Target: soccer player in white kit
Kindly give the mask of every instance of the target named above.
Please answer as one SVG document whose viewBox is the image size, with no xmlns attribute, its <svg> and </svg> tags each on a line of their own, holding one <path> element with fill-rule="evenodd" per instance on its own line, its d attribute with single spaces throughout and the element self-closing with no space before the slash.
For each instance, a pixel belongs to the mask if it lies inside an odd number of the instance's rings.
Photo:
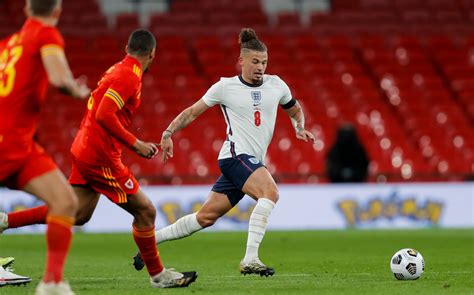
<svg viewBox="0 0 474 295">
<path fill-rule="evenodd" d="M 207 200 L 198 212 L 184 216 L 172 224 L 155 232 L 157 243 L 183 238 L 214 224 L 216 220 L 233 208 L 246 194 L 255 199 L 257 203 L 250 217 L 246 253 L 240 264 L 240 273 L 245 274 L 274 275 L 274 269 L 267 266 L 259 260 L 258 250 L 266 229 L 269 217 L 279 197 L 277 185 L 263 163 L 266 152 L 273 135 L 278 106 L 282 107 L 291 118 L 298 139 L 315 143 L 315 137 L 304 128 L 304 116 L 300 104 L 293 98 L 287 84 L 275 75 L 264 75 L 268 59 L 267 49 L 264 43 L 260 41 L 253 29 L 242 29 L 239 36 L 239 41 L 241 48 L 239 62 L 242 68 L 241 75 L 229 78 L 222 78 L 210 88 L 201 99 L 178 115 L 163 133 L 161 141 L 164 162 L 173 156 L 173 148 L 172 135 L 189 124 L 213 105 L 220 105 L 227 125 L 227 138 L 222 147 L 218 157 L 220 169 L 222 173 L 211 190 Z M 134 258 L 134 265 L 137 270 L 142 268 L 141 258 L 138 253 Z"/>
</svg>

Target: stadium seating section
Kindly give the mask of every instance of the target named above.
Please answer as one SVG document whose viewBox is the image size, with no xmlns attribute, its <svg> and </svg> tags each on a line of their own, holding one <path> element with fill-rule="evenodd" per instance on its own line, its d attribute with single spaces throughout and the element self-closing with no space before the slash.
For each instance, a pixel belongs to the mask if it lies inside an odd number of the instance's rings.
<svg viewBox="0 0 474 295">
<path fill-rule="evenodd" d="M 296 140 L 288 118 L 280 111 L 273 140 L 268 152 L 268 168 L 279 182 L 324 182 L 325 156 L 334 139 L 338 124 L 349 121 L 354 123 L 371 159 L 370 181 L 419 181 L 462 180 L 472 176 L 474 172 L 474 67 L 474 0 L 333 0 L 330 13 L 312 12 L 309 23 L 302 22 L 298 14 L 285 12 L 272 18 L 265 14 L 257 0 L 228 1 L 222 0 L 174 0 L 168 13 L 151 16 L 149 27 L 158 37 L 157 59 L 149 73 L 143 77 L 143 105 L 135 117 L 131 130 L 141 138 L 156 141 L 172 118 L 203 95 L 208 88 L 222 76 L 233 76 L 239 72 L 237 65 L 238 50 L 237 35 L 241 27 L 253 27 L 269 49 L 268 73 L 277 74 L 285 80 L 306 111 L 306 126 L 318 137 L 314 146 Z M 115 28 L 109 28 L 98 4 L 92 0 L 76 1 L 64 1 L 64 11 L 59 26 L 65 37 L 68 57 L 74 74 L 87 76 L 89 86 L 93 87 L 105 70 L 124 56 L 124 47 L 128 34 L 140 25 L 136 14 L 122 14 L 117 16 Z M 186 129 L 174 135 L 175 157 L 164 165 L 158 158 L 147 162 L 126 151 L 125 160 L 143 183 L 189 183 L 212 182 L 219 174 L 216 158 L 225 136 L 225 123 L 218 108 L 213 108 Z M 70 170 L 69 148 L 85 109 L 84 102 L 72 101 L 51 89 L 37 137 L 65 172 Z M 0 38 L 4 37 L 19 27 L 24 20 L 22 12 L 23 0 L 0 1 Z"/>
</svg>

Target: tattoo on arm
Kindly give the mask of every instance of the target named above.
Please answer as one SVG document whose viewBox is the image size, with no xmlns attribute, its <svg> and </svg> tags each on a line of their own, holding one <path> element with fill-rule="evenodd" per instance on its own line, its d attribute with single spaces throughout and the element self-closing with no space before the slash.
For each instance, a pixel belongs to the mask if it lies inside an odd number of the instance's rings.
<svg viewBox="0 0 474 295">
<path fill-rule="evenodd" d="M 186 109 L 175 118 L 168 127 L 165 131 L 162 136 L 165 140 L 171 137 L 173 133 L 174 133 L 182 129 L 192 122 L 192 121 L 196 118 L 192 116 L 191 111 L 190 109 Z"/>
<path fill-rule="evenodd" d="M 162 135 L 162 138 L 166 140 L 166 139 L 170 138 L 173 133 L 168 130 L 165 130 Z"/>
<path fill-rule="evenodd" d="M 304 115 L 302 111 L 301 105 L 298 103 L 296 103 L 294 107 L 288 113 L 288 114 L 290 117 L 294 127 L 297 132 L 300 132 L 305 130 L 304 125 L 305 121 L 304 119 Z"/>
</svg>

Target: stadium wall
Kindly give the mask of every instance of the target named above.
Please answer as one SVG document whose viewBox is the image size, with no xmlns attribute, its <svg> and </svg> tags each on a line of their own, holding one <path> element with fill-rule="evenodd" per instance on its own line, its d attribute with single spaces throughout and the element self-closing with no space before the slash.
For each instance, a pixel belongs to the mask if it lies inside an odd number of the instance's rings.
<svg viewBox="0 0 474 295">
<path fill-rule="evenodd" d="M 339 229 L 352 228 L 363 229 L 386 228 L 423 228 L 430 227 L 457 228 L 474 227 L 474 182 L 466 183 L 424 183 L 344 185 L 280 185 L 280 200 L 271 217 L 269 229 L 276 230 Z M 183 215 L 199 210 L 211 187 L 206 186 L 148 186 L 143 188 L 158 209 L 157 227 L 162 227 L 173 222 Z M 130 232 L 131 216 L 109 202 L 106 198 L 102 198 L 90 222 L 79 230 L 90 232 Z M 255 203 L 247 196 L 230 212 L 209 230 L 246 230 L 249 216 Z M 42 204 L 30 196 L 21 192 L 2 189 L 0 193 L 0 210 L 8 212 Z M 39 232 L 44 230 L 44 226 L 37 225 L 21 229 L 10 230 L 9 233 Z"/>
</svg>

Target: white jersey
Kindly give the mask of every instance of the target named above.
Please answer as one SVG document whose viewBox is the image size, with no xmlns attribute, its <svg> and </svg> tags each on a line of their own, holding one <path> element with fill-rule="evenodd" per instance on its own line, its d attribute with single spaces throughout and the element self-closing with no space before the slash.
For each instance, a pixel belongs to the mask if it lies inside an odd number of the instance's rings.
<svg viewBox="0 0 474 295">
<path fill-rule="evenodd" d="M 228 78 L 222 78 L 210 88 L 202 98 L 205 103 L 210 107 L 220 104 L 227 126 L 227 138 L 222 147 L 219 154 L 218 159 L 223 159 L 233 157 L 240 154 L 247 154 L 255 157 L 262 162 L 266 154 L 268 146 L 272 138 L 274 130 L 278 107 L 280 105 L 288 104 L 292 98 L 290 90 L 285 82 L 275 75 L 264 75 L 262 85 L 253 85 L 246 82 L 239 76 Z"/>
</svg>

